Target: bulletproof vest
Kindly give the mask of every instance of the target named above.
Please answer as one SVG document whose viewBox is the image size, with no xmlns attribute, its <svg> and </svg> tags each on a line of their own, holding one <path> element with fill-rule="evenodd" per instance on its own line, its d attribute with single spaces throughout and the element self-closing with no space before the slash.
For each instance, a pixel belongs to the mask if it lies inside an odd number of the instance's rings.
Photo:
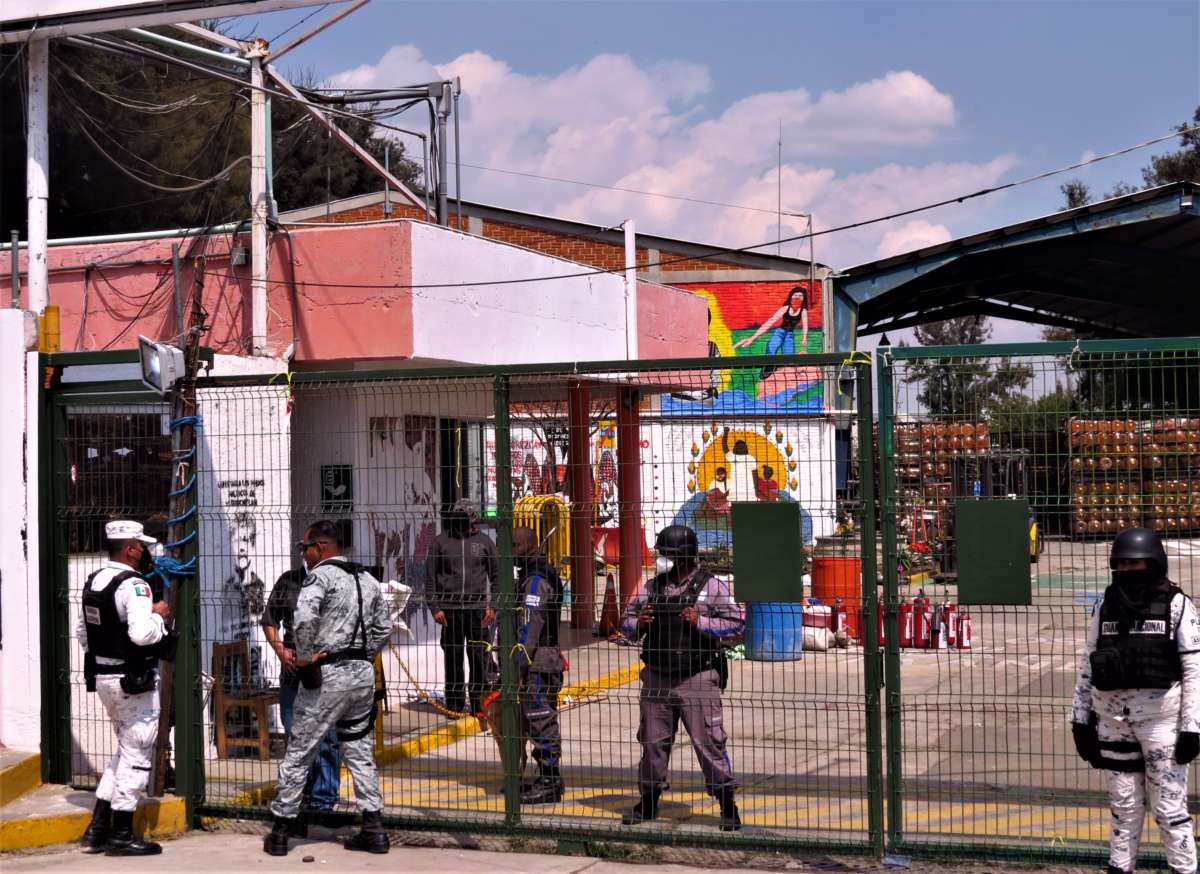
<svg viewBox="0 0 1200 874">
<path fill-rule="evenodd" d="M 539 591 L 541 598 L 539 606 L 532 608 L 525 604 L 524 610 L 538 609 L 544 612 L 544 622 L 540 638 L 536 641 L 528 641 L 527 645 L 535 647 L 550 647 L 557 648 L 559 644 L 559 627 L 562 599 L 562 584 L 557 574 L 544 558 L 540 557 L 530 562 L 523 570 L 523 580 L 527 581 L 535 575 L 543 579 Z"/>
<path fill-rule="evenodd" d="M 1178 647 L 1171 629 L 1170 606 L 1172 600 L 1181 590 L 1173 584 L 1166 587 L 1143 605 L 1131 605 L 1110 586 L 1106 593 L 1100 609 L 1100 627 L 1095 651 L 1092 656 L 1093 686 L 1103 692 L 1124 689 L 1165 689 L 1181 679 L 1182 673 Z"/>
<path fill-rule="evenodd" d="M 85 622 L 89 655 L 127 661 L 156 661 L 162 648 L 159 644 L 142 647 L 135 644 L 129 638 L 127 623 L 120 619 L 115 602 L 116 592 L 123 582 L 132 578 L 142 579 L 138 571 L 128 570 L 117 573 L 102 591 L 93 591 L 92 586 L 93 580 L 102 571 L 96 571 L 87 578 L 82 595 L 82 606 Z"/>
<path fill-rule="evenodd" d="M 679 616 L 685 608 L 694 607 L 700 593 L 713 576 L 706 571 L 697 567 L 688 584 L 678 595 L 670 596 L 660 594 L 668 585 L 668 575 L 659 573 L 651 582 L 648 603 L 653 612 L 653 619 L 643 640 L 641 656 L 647 667 L 664 674 L 680 677 L 691 676 L 712 667 L 720 653 L 719 644 Z"/>
</svg>

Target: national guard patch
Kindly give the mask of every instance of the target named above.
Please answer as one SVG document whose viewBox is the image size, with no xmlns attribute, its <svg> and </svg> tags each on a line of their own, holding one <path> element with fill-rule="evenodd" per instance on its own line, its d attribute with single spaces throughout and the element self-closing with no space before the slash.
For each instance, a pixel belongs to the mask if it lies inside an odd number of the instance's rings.
<svg viewBox="0 0 1200 874">
<path fill-rule="evenodd" d="M 142 597 L 153 597 L 149 586 L 144 583 L 134 583 L 133 588 L 135 596 Z"/>
</svg>

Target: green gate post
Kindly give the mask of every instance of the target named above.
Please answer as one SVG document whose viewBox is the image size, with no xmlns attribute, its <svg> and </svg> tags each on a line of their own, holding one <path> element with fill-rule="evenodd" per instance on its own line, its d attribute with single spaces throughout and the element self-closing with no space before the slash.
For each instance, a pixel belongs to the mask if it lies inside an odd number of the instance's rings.
<svg viewBox="0 0 1200 874">
<path fill-rule="evenodd" d="M 171 584 L 180 586 L 177 604 L 178 614 L 174 623 L 179 635 L 174 669 L 175 745 L 174 755 L 176 766 L 176 794 L 184 799 L 188 826 L 195 824 L 195 810 L 204 803 L 206 790 L 205 749 L 203 733 L 203 694 L 200 665 L 201 613 L 198 521 L 194 521 L 196 535 L 182 546 L 181 562 L 195 562 L 192 576 L 175 576 Z"/>
<path fill-rule="evenodd" d="M 43 717 L 41 723 L 42 778 L 47 782 L 66 784 L 71 782 L 71 681 L 68 553 L 65 524 L 60 524 L 59 513 L 66 503 L 67 458 L 65 432 L 66 408 L 39 378 L 40 425 L 39 482 L 39 541 L 41 622 L 40 653 L 43 667 L 41 688 Z M 44 365 L 45 355 L 38 359 Z"/>
<path fill-rule="evenodd" d="M 884 813 L 883 742 L 880 707 L 880 692 L 882 685 L 882 670 L 878 637 L 876 535 L 875 515 L 876 509 L 871 368 L 869 361 L 856 364 L 857 410 L 859 458 L 861 558 L 863 619 L 865 724 L 867 745 L 868 801 L 868 826 L 872 852 L 880 859 L 884 853 Z"/>
<path fill-rule="evenodd" d="M 883 352 L 878 359 L 878 384 L 881 530 L 885 593 L 885 715 L 887 750 L 887 847 L 895 850 L 902 840 L 903 830 L 902 789 L 902 739 L 900 660 L 898 609 L 897 542 L 894 423 L 894 371 L 890 352 Z"/>
<path fill-rule="evenodd" d="M 520 824 L 520 775 L 518 767 L 521 755 L 520 725 L 516 667 L 512 657 L 516 642 L 516 616 L 518 605 L 513 569 L 512 536 L 513 505 L 511 490 L 511 440 L 509 414 L 510 377 L 498 374 L 495 379 L 496 478 L 497 488 L 497 543 L 499 586 L 498 612 L 502 700 L 503 766 L 504 772 L 505 826 L 515 826 Z"/>
</svg>

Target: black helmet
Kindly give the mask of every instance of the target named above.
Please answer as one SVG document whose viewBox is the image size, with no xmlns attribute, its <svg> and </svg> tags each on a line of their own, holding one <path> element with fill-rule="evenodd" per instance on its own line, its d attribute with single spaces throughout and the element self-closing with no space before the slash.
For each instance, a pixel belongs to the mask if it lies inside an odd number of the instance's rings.
<svg viewBox="0 0 1200 874">
<path fill-rule="evenodd" d="M 1121 531 L 1113 541 L 1109 567 L 1115 571 L 1119 560 L 1128 560 L 1145 559 L 1148 563 L 1157 564 L 1159 572 L 1164 575 L 1167 573 L 1167 556 L 1161 540 L 1155 531 L 1147 528 L 1132 528 Z"/>
<path fill-rule="evenodd" d="M 658 534 L 656 539 L 655 548 L 659 554 L 673 559 L 696 560 L 698 556 L 698 539 L 696 534 L 690 527 L 682 525 L 671 525 L 662 529 Z"/>
</svg>

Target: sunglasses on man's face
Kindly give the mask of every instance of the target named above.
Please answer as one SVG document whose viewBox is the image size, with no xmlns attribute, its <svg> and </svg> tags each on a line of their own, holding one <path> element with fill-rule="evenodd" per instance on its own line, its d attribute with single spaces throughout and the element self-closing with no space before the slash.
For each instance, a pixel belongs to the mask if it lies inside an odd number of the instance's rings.
<svg viewBox="0 0 1200 874">
<path fill-rule="evenodd" d="M 308 549 L 319 545 L 320 541 L 310 541 L 312 542 L 299 541 L 297 544 L 297 548 L 302 552 Z"/>
</svg>

